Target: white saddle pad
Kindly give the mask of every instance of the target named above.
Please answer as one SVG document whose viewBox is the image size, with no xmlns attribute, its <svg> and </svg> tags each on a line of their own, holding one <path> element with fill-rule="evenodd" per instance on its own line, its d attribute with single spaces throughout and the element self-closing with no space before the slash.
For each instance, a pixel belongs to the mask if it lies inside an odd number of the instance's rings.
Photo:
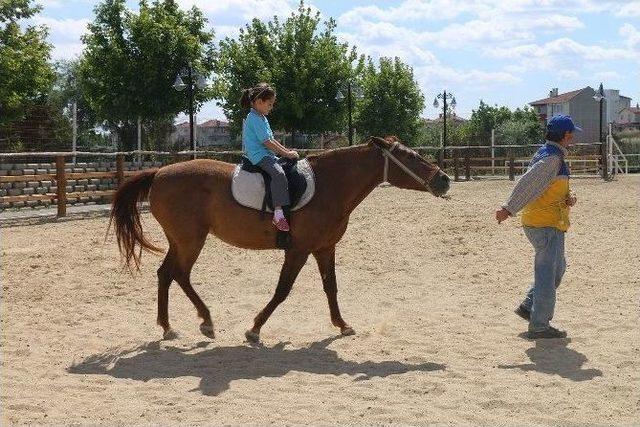
<svg viewBox="0 0 640 427">
<path fill-rule="evenodd" d="M 265 193 L 265 185 L 263 177 L 260 173 L 250 173 L 241 169 L 241 165 L 237 165 L 234 171 L 231 187 L 233 196 L 237 202 L 243 206 L 259 210 L 261 210 Z M 312 198 L 315 192 L 315 177 L 312 169 L 306 159 L 297 162 L 297 170 L 304 175 L 307 185 L 306 190 L 301 197 L 297 205 L 292 208 L 293 212 L 305 206 Z M 266 210 L 272 212 L 267 205 Z"/>
</svg>

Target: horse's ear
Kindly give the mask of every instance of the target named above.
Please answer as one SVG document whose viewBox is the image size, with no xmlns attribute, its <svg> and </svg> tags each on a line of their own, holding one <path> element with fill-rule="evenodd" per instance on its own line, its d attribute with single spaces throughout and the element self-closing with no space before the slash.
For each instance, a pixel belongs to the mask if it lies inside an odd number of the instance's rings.
<svg viewBox="0 0 640 427">
<path fill-rule="evenodd" d="M 374 136 L 369 137 L 369 143 L 370 145 L 374 145 L 380 148 L 385 149 L 390 149 L 392 145 L 392 143 L 382 138 Z"/>
</svg>

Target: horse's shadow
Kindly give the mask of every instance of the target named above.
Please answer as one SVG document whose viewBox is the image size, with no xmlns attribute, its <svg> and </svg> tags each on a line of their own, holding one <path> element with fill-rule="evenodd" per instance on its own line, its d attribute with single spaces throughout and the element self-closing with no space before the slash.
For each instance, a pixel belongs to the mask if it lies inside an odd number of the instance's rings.
<svg viewBox="0 0 640 427">
<path fill-rule="evenodd" d="M 504 369 L 512 369 L 517 368 L 527 372 L 533 370 L 548 374 L 555 374 L 573 381 L 585 381 L 603 375 L 602 371 L 598 369 L 582 369 L 582 365 L 588 360 L 585 355 L 566 346 L 572 341 L 567 338 L 562 339 L 536 340 L 535 346 L 530 348 L 525 352 L 532 363 L 528 364 L 508 365 L 499 365 L 498 367 Z"/>
<path fill-rule="evenodd" d="M 219 347 L 203 350 L 209 343 L 203 342 L 190 349 L 184 349 L 168 346 L 161 349 L 160 342 L 153 342 L 128 350 L 108 351 L 88 357 L 83 361 L 69 367 L 68 372 L 76 374 L 104 374 L 119 378 L 125 378 L 143 381 L 159 378 L 174 378 L 190 376 L 200 378 L 199 390 L 206 395 L 217 395 L 227 390 L 232 381 L 242 379 L 257 379 L 263 377 L 281 377 L 291 371 L 336 375 L 346 374 L 354 377 L 358 381 L 416 371 L 444 370 L 446 365 L 433 363 L 410 364 L 394 361 L 372 362 L 373 361 L 359 362 L 344 360 L 338 356 L 337 352 L 326 347 L 338 337 L 334 337 L 312 344 L 307 348 L 293 349 L 285 348 L 288 343 L 279 343 L 273 347 L 240 345 L 231 347 Z"/>
</svg>

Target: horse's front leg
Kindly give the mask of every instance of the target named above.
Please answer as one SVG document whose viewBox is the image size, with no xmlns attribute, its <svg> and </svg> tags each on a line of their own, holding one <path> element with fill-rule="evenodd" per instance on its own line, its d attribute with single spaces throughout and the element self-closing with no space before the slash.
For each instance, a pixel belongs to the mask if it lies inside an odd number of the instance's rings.
<svg viewBox="0 0 640 427">
<path fill-rule="evenodd" d="M 342 335 L 351 335 L 355 334 L 354 329 L 345 322 L 342 317 L 339 308 L 337 298 L 337 283 L 335 271 L 335 245 L 315 252 L 313 254 L 317 261 L 323 284 L 323 289 L 327 296 L 330 312 L 331 321 L 333 325 L 340 328 Z"/>
<path fill-rule="evenodd" d="M 267 305 L 255 318 L 253 328 L 249 330 L 244 334 L 249 341 L 255 342 L 259 341 L 259 336 L 261 328 L 279 304 L 283 302 L 287 297 L 301 269 L 305 264 L 309 254 L 290 251 L 285 252 L 285 260 L 281 270 L 279 281 L 274 295 Z"/>
</svg>

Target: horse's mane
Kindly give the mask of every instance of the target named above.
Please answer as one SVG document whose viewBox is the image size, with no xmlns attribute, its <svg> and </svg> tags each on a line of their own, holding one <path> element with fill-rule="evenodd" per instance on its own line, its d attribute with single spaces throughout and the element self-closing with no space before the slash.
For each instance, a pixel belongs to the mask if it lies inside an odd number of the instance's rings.
<svg viewBox="0 0 640 427">
<path fill-rule="evenodd" d="M 346 152 L 353 151 L 367 146 L 369 144 L 367 143 L 360 144 L 346 147 L 333 148 L 321 152 L 308 155 L 307 158 L 317 158 L 317 159 L 334 157 L 335 156 L 339 156 Z"/>
<path fill-rule="evenodd" d="M 335 156 L 339 156 L 348 151 L 354 151 L 356 149 L 368 146 L 370 142 L 374 137 L 370 135 L 363 143 L 351 146 L 335 148 L 329 149 L 325 151 L 318 153 L 312 154 L 305 157 L 310 158 L 315 158 L 320 159 L 329 158 Z M 401 143 L 403 142 L 397 136 L 393 135 L 388 135 L 381 139 L 383 139 L 388 142 L 392 143 L 396 142 Z"/>
</svg>

